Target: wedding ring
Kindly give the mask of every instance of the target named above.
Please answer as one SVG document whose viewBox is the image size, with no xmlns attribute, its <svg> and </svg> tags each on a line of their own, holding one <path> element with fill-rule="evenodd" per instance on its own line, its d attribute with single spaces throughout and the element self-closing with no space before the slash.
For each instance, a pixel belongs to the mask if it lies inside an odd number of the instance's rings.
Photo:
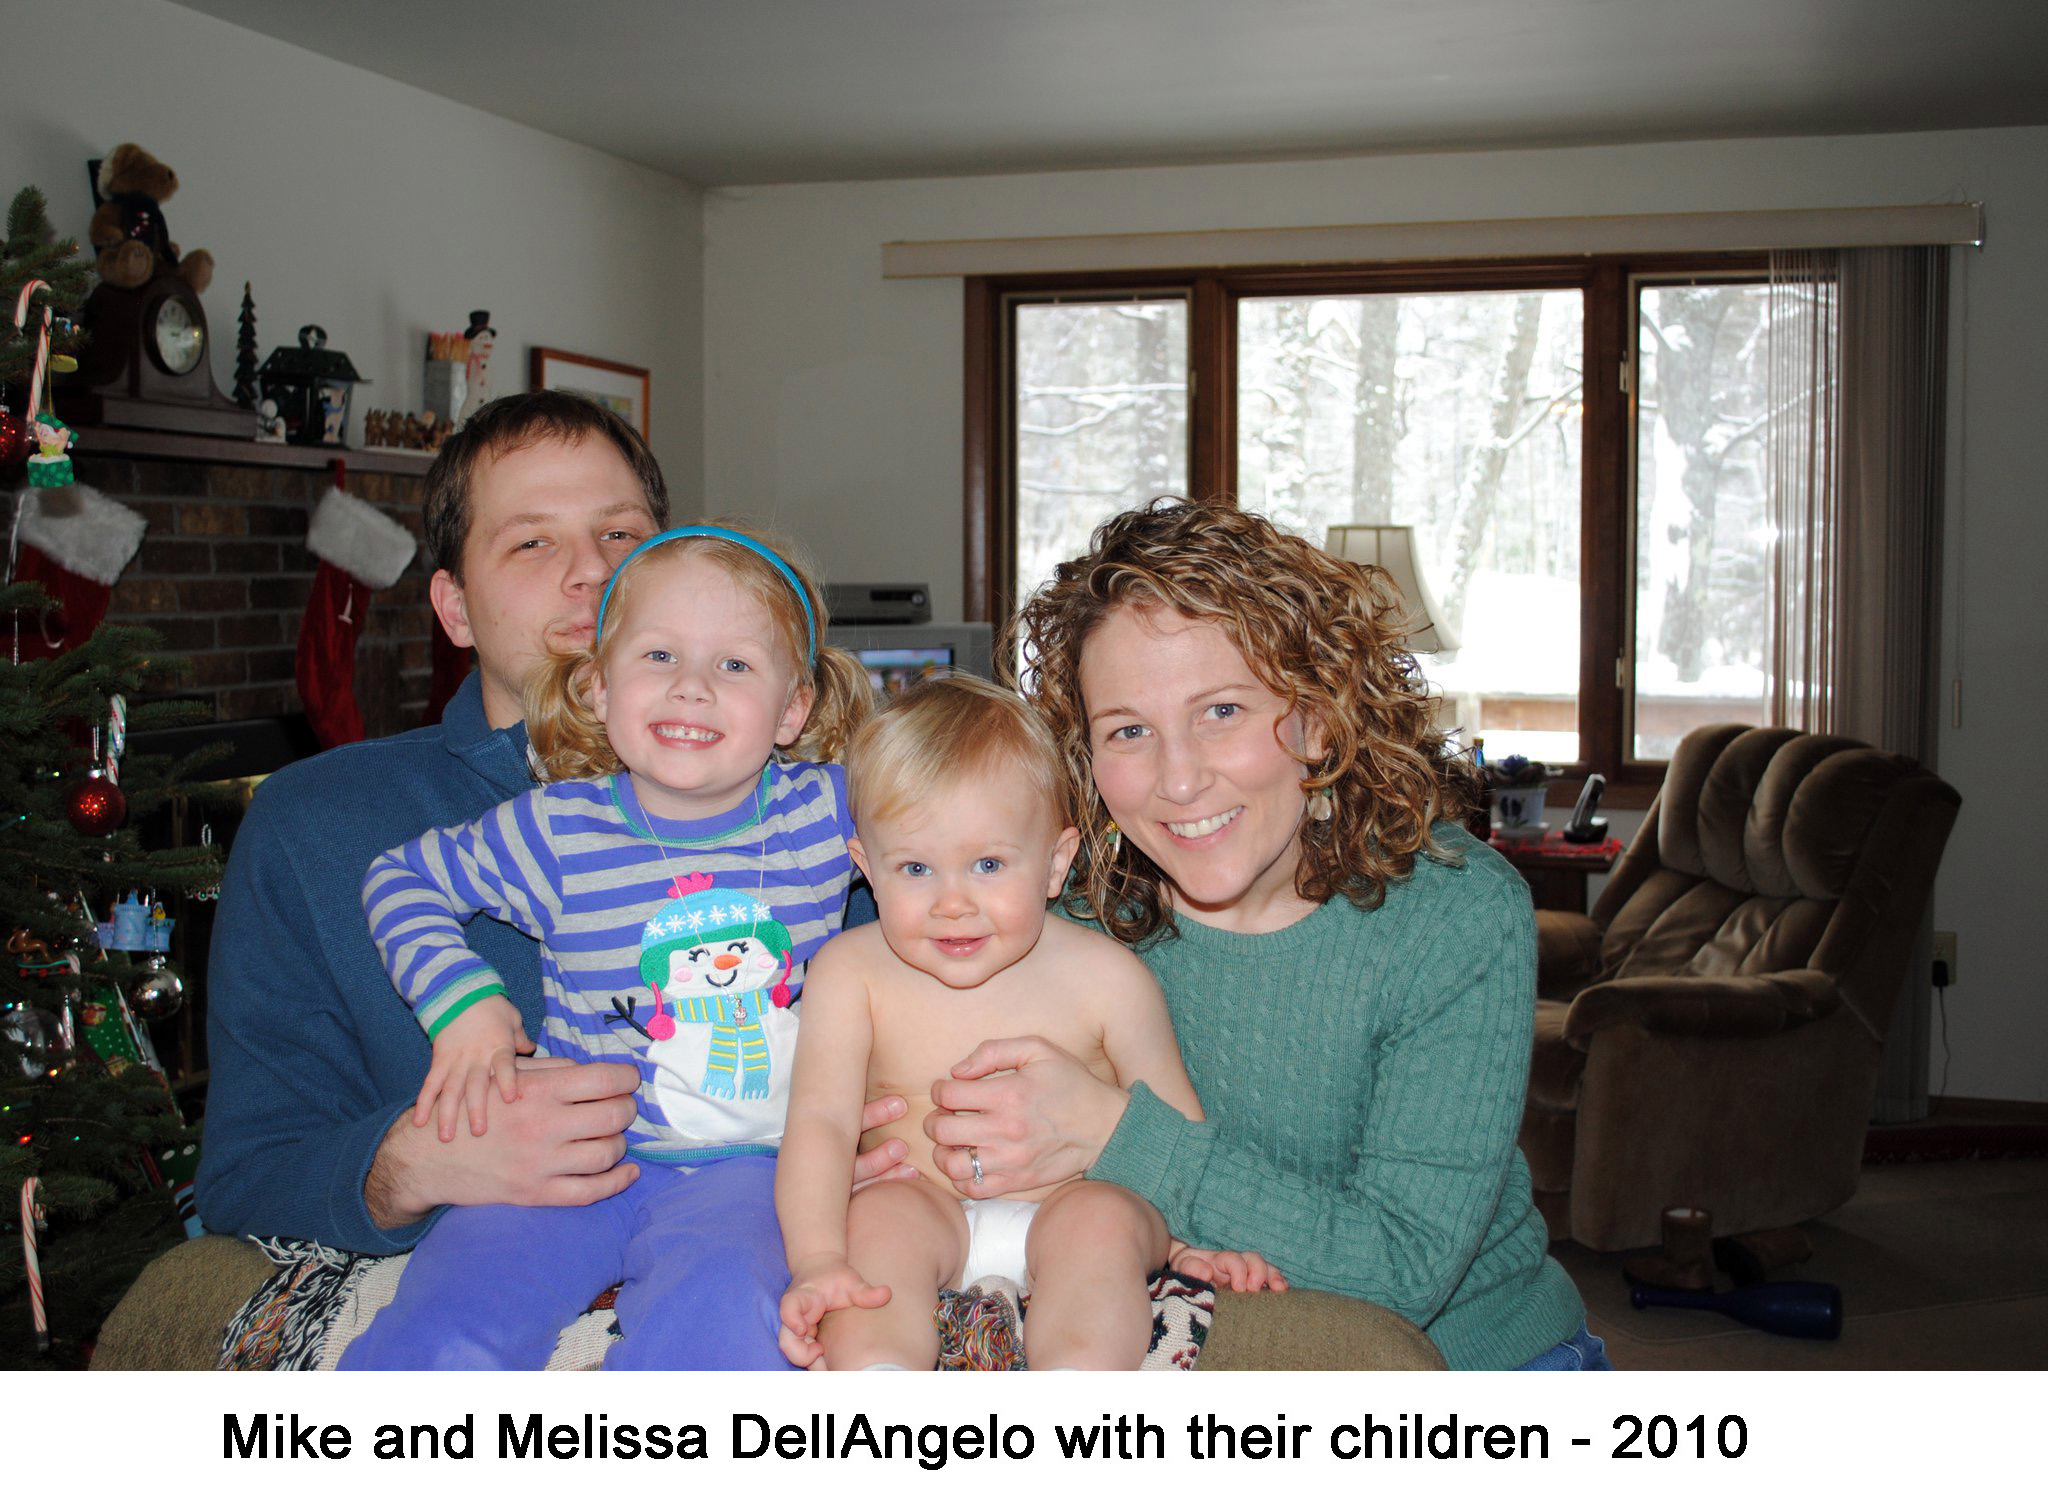
<svg viewBox="0 0 2048 1485">
<path fill-rule="evenodd" d="M 972 1170 L 972 1183 L 978 1186 L 985 1184 L 985 1173 L 976 1147 L 969 1147 L 969 1157 Z"/>
</svg>

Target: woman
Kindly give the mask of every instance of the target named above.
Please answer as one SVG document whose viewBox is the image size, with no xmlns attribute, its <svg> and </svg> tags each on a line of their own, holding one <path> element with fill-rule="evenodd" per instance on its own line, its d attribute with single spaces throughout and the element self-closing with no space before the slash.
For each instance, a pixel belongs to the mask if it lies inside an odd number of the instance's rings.
<svg viewBox="0 0 2048 1485">
<path fill-rule="evenodd" d="M 1127 1092 L 1102 1083 L 1045 1042 L 985 1042 L 935 1092 L 944 1110 L 929 1121 L 943 1168 L 965 1194 L 987 1196 L 1085 1171 L 1144 1195 L 1192 1243 L 1259 1251 L 1295 1286 L 1334 1291 L 1386 1307 L 1423 1327 L 1453 1368 L 1605 1368 L 1574 1285 L 1550 1258 L 1516 1137 L 1527 1079 L 1534 998 L 1534 927 L 1526 890 L 1510 867 L 1454 824 L 1464 805 L 1421 681 L 1400 644 L 1384 574 L 1338 560 L 1250 515 L 1216 506 L 1162 505 L 1113 517 L 1019 616 L 1035 701 L 1065 746 L 1069 803 L 1084 838 L 1066 908 L 1136 948 L 1161 981 L 1208 1123 L 1191 1123 L 1140 1085 Z"/>
</svg>

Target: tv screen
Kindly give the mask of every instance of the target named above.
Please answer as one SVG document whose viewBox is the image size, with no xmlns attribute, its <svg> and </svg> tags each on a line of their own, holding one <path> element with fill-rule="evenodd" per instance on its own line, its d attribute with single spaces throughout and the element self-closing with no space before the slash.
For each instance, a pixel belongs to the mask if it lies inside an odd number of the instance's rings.
<svg viewBox="0 0 2048 1485">
<path fill-rule="evenodd" d="M 952 669 L 955 653 L 950 645 L 933 647 L 863 648 L 853 652 L 867 671 L 871 682 L 879 696 L 893 696 L 935 672 Z"/>
<path fill-rule="evenodd" d="M 993 679 L 991 629 L 987 624 L 926 624 L 906 625 L 831 625 L 827 635 L 828 643 L 852 652 L 866 670 L 879 699 L 890 697 L 934 673 L 955 669 Z"/>
</svg>

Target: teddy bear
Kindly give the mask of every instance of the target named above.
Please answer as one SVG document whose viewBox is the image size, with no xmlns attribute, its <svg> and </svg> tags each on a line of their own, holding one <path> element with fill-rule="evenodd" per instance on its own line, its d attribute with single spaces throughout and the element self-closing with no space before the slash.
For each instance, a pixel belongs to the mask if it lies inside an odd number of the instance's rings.
<svg viewBox="0 0 2048 1485">
<path fill-rule="evenodd" d="M 176 172 L 137 144 L 123 142 L 101 162 L 95 183 L 101 202 L 90 221 L 89 240 L 97 255 L 96 269 L 102 280 L 123 288 L 138 288 L 163 270 L 177 273 L 195 293 L 203 293 L 212 280 L 214 260 L 204 249 L 183 254 L 169 236 L 161 207 L 179 188 Z"/>
</svg>

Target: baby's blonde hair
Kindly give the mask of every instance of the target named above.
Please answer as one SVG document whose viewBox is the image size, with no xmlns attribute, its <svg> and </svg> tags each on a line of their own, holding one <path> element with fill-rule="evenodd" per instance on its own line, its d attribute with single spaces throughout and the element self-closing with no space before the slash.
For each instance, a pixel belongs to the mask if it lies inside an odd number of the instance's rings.
<svg viewBox="0 0 2048 1485">
<path fill-rule="evenodd" d="M 1018 694 L 971 675 L 952 673 L 915 683 L 858 731 L 847 754 L 849 803 L 856 829 L 903 815 L 967 779 L 1016 778 L 1039 798 L 1056 828 L 1066 826 L 1055 741 L 1049 727 Z"/>
<path fill-rule="evenodd" d="M 741 592 L 757 601 L 769 615 L 800 689 L 812 697 L 809 715 L 787 755 L 804 760 L 837 760 L 873 709 L 871 682 L 857 659 L 846 651 L 819 644 L 815 663 L 806 666 L 811 631 L 802 604 L 787 578 L 760 556 L 742 545 L 712 537 L 676 537 L 628 558 L 617 575 L 606 606 L 604 630 L 594 646 L 550 654 L 529 678 L 524 696 L 529 738 L 544 780 L 589 779 L 624 771 L 591 702 L 591 682 L 604 671 L 628 610 L 650 573 L 687 555 L 701 556 L 727 572 Z M 732 520 L 719 525 L 757 541 L 780 556 L 802 585 L 822 639 L 829 620 L 822 593 L 807 565 L 782 539 Z"/>
</svg>

